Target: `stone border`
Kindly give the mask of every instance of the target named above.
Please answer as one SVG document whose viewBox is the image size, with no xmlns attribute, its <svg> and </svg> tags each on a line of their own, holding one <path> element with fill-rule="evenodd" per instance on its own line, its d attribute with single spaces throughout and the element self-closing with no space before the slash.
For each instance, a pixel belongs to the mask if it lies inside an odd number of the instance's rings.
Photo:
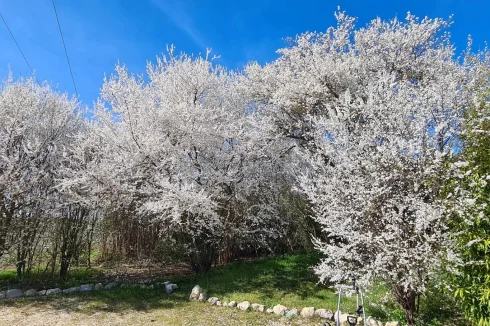
<svg viewBox="0 0 490 326">
<path fill-rule="evenodd" d="M 189 299 L 192 301 L 208 302 L 212 305 L 223 307 L 227 307 L 239 309 L 243 311 L 254 311 L 274 314 L 288 318 L 294 318 L 299 316 L 306 319 L 316 316 L 322 319 L 333 321 L 339 319 L 341 324 L 346 324 L 348 314 L 345 314 L 337 312 L 334 314 L 331 310 L 325 309 L 317 309 L 314 307 L 305 307 L 300 312 L 295 308 L 288 308 L 282 305 L 278 304 L 271 308 L 267 308 L 264 304 L 252 303 L 245 301 L 238 303 L 234 301 L 228 302 L 221 302 L 218 297 L 211 297 L 207 300 L 207 293 L 203 292 L 200 286 L 196 285 L 192 290 Z M 376 320 L 369 316 L 366 320 L 366 324 L 370 326 L 400 326 L 399 322 L 388 322 L 385 324 Z M 364 325 L 362 317 L 358 317 L 358 325 Z"/>
<path fill-rule="evenodd" d="M 25 291 L 18 289 L 11 289 L 4 291 L 0 291 L 0 300 L 14 299 L 22 297 L 32 297 L 51 296 L 59 294 L 69 294 L 79 292 L 89 292 L 103 290 L 111 290 L 118 287 L 119 283 L 115 282 L 111 282 L 106 284 L 99 283 L 93 284 L 94 283 L 84 284 L 79 286 L 67 288 L 66 289 L 54 288 L 46 290 L 29 289 Z M 167 294 L 170 294 L 179 287 L 175 284 L 168 282 L 157 283 L 149 285 L 133 283 L 133 285 L 129 284 L 122 284 L 120 288 L 138 287 L 142 289 L 147 289 L 164 288 Z"/>
</svg>

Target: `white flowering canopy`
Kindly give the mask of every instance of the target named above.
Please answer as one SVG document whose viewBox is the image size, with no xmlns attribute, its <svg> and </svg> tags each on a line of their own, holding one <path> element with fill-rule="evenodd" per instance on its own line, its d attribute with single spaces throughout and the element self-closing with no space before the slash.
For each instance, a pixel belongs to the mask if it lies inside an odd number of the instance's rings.
<svg viewBox="0 0 490 326">
<path fill-rule="evenodd" d="M 158 58 L 155 65 L 148 64 L 146 76 L 132 76 L 123 65 L 115 67 L 117 74 L 106 80 L 101 90 L 101 99 L 96 106 L 94 123 L 90 127 L 90 138 L 84 146 L 94 153 L 84 181 L 93 180 L 100 197 L 110 203 L 129 208 L 139 216 L 145 216 L 168 227 L 182 229 L 187 236 L 198 238 L 203 234 L 212 235 L 213 241 L 226 237 L 232 239 L 255 237 L 255 241 L 266 238 L 283 236 L 281 229 L 270 226 L 282 224 L 280 218 L 276 213 L 277 195 L 273 179 L 280 177 L 284 168 L 281 160 L 275 159 L 274 155 L 283 143 L 275 144 L 262 137 L 265 122 L 256 119 L 250 107 L 250 101 L 243 89 L 241 76 L 214 64 L 208 53 L 205 57 L 174 54 L 174 49 L 170 47 L 168 55 Z"/>
<path fill-rule="evenodd" d="M 457 147 L 461 118 L 470 101 L 470 91 L 475 82 L 472 65 L 463 59 L 455 59 L 455 50 L 446 31 L 450 23 L 440 19 L 419 19 L 408 13 L 405 20 L 394 19 L 387 21 L 376 19 L 363 28 L 355 29 L 355 19 L 339 11 L 336 15 L 338 25 L 322 33 L 305 33 L 291 41 L 291 46 L 277 51 L 282 55 L 279 59 L 263 67 L 253 63 L 246 68 L 249 90 L 263 105 L 263 112 L 285 136 L 303 142 L 309 169 L 302 171 L 301 187 L 315 208 L 315 218 L 322 226 L 326 238 L 316 239 L 316 246 L 326 256 L 316 270 L 322 281 L 342 282 L 351 273 L 356 274 L 364 285 L 380 278 L 390 284 L 396 295 L 413 297 L 425 291 L 428 277 L 450 254 L 445 248 L 446 240 L 445 207 L 439 197 L 446 175 L 445 163 Z"/>
</svg>

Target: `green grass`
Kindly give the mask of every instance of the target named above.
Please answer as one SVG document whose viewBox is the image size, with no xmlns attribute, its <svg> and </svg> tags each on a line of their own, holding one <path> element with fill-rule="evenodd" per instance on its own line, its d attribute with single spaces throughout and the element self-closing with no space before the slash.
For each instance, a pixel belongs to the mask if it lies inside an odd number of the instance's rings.
<svg viewBox="0 0 490 326">
<path fill-rule="evenodd" d="M 33 271 L 21 279 L 17 279 L 16 270 L 10 270 L 0 271 L 0 290 L 11 288 L 17 288 L 26 289 L 31 288 L 40 289 L 46 289 L 55 287 L 66 288 L 86 283 L 105 280 L 103 271 L 99 269 L 76 268 L 71 270 L 68 277 L 64 279 L 60 278 L 57 273 L 52 277 L 49 273 L 45 273 L 38 271 Z"/>
<path fill-rule="evenodd" d="M 222 301 L 247 301 L 264 304 L 269 308 L 279 303 L 292 308 L 301 308 L 307 306 L 334 309 L 337 300 L 333 290 L 318 284 L 311 268 L 317 261 L 318 257 L 314 254 L 297 254 L 271 258 L 266 258 L 253 261 L 233 263 L 201 275 L 174 276 L 168 279 L 155 280 L 155 282 L 168 280 L 178 284 L 179 288 L 175 293 L 169 296 L 161 289 L 142 289 L 136 286 L 108 291 L 104 291 L 38 298 L 23 298 L 8 302 L 0 303 L 0 307 L 5 304 L 5 313 L 11 318 L 8 322 L 12 324 L 22 320 L 22 316 L 36 314 L 44 320 L 50 320 L 50 315 L 46 316 L 46 306 L 50 311 L 67 312 L 71 317 L 64 324 L 83 324 L 84 316 L 99 315 L 102 324 L 108 324 L 117 316 L 124 316 L 124 325 L 139 324 L 147 324 L 154 321 L 167 325 L 318 325 L 320 321 L 319 317 L 309 321 L 300 319 L 288 320 L 278 316 L 255 312 L 242 312 L 236 309 L 211 306 L 207 303 L 189 302 L 188 296 L 192 288 L 198 284 L 208 292 L 208 296 L 217 296 Z M 80 272 L 83 276 L 84 283 L 90 281 L 87 274 Z M 12 275 L 6 278 L 12 283 Z M 5 283 L 5 273 L 3 279 Z"/>
<path fill-rule="evenodd" d="M 312 306 L 318 308 L 336 309 L 338 298 L 333 289 L 325 285 L 318 284 L 318 278 L 313 272 L 312 267 L 318 262 L 319 256 L 314 253 L 304 253 L 287 255 L 271 258 L 263 258 L 252 261 L 236 262 L 201 275 L 195 275 L 175 280 L 185 293 L 189 293 L 193 286 L 198 284 L 211 296 L 216 296 L 222 301 L 249 301 L 253 303 L 260 303 L 270 307 L 279 303 L 286 306 L 299 308 Z M 352 311 L 354 307 L 354 300 L 347 298 L 342 306 Z"/>
<path fill-rule="evenodd" d="M 181 276 L 177 275 L 168 279 L 160 279 L 154 281 L 164 281 L 169 280 L 179 285 L 179 289 L 172 297 L 174 301 L 181 302 L 188 300 L 188 295 L 193 287 L 198 284 L 207 292 L 208 297 L 216 296 L 222 301 L 246 301 L 263 304 L 269 307 L 279 304 L 292 308 L 314 307 L 336 310 L 338 297 L 329 285 L 318 284 L 318 278 L 313 272 L 313 266 L 320 260 L 317 253 L 300 253 L 233 263 L 214 269 L 207 273 Z M 152 291 L 133 287 L 110 291 L 94 292 L 87 294 L 73 294 L 86 298 L 91 298 L 93 304 L 88 306 L 94 308 L 98 306 L 110 307 L 115 311 L 121 311 L 126 309 L 147 310 L 168 307 L 169 303 L 162 297 L 162 291 Z M 14 271 L 0 272 L 0 288 L 8 288 L 19 287 L 25 289 L 31 287 L 38 289 L 54 287 L 66 288 L 71 286 L 98 281 L 104 277 L 101 270 L 74 269 L 70 273 L 70 277 L 64 280 L 58 278 L 50 279 L 36 273 L 18 282 Z M 341 310 L 345 312 L 352 312 L 355 308 L 355 298 L 343 298 Z M 21 299 L 28 302 L 33 299 Z"/>
<path fill-rule="evenodd" d="M 179 285 L 179 289 L 171 296 L 166 295 L 163 289 L 148 290 L 137 287 L 122 288 L 110 291 L 103 291 L 87 293 L 78 293 L 64 296 L 78 301 L 77 308 L 70 308 L 72 312 L 87 314 L 98 312 L 123 313 L 130 311 L 146 312 L 167 310 L 178 311 L 184 315 L 184 310 L 202 315 L 204 306 L 224 314 L 218 307 L 212 308 L 207 304 L 188 302 L 188 296 L 192 288 L 198 284 L 207 292 L 208 297 L 214 296 L 223 301 L 246 301 L 263 304 L 270 308 L 279 303 L 291 308 L 315 307 L 336 310 L 338 297 L 329 285 L 318 284 L 318 277 L 314 275 L 312 267 L 319 262 L 319 256 L 315 253 L 300 253 L 233 263 L 200 275 L 176 275 L 163 279 L 155 279 L 155 282 L 168 280 Z M 42 284 L 44 288 L 51 287 L 65 288 L 85 283 L 94 283 L 103 279 L 102 270 L 71 270 L 70 277 L 66 280 L 48 280 L 36 273 L 18 283 L 13 272 L 0 272 L 0 289 L 19 285 L 24 289 L 31 285 Z M 421 325 L 464 325 L 455 321 L 455 306 L 453 301 L 436 292 L 429 292 L 428 297 L 421 299 Z M 381 284 L 370 288 L 366 300 L 367 315 L 371 315 L 382 321 L 394 320 L 402 322 L 405 314 L 392 299 L 380 304 L 388 289 Z M 0 308 L 3 304 L 18 307 L 25 305 L 38 307 L 49 305 L 55 309 L 66 309 L 66 301 L 59 298 L 25 298 L 9 303 L 0 303 Z M 355 297 L 344 298 L 341 307 L 341 311 L 352 313 L 355 308 Z M 244 315 L 248 318 L 263 320 L 264 316 L 257 317 L 253 313 Z M 228 312 L 227 318 L 239 318 Z"/>
</svg>

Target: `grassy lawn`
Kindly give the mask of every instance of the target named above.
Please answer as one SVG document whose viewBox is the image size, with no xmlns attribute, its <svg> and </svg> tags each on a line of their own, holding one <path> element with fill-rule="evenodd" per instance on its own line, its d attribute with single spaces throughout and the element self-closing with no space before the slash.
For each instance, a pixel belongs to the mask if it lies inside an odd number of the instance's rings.
<svg viewBox="0 0 490 326">
<path fill-rule="evenodd" d="M 318 261 L 318 256 L 314 253 L 306 253 L 304 254 L 288 255 L 272 258 L 265 258 L 247 262 L 236 262 L 202 275 L 193 275 L 176 280 L 185 293 L 189 293 L 193 286 L 198 284 L 211 296 L 215 296 L 224 301 L 249 301 L 253 303 L 260 303 L 270 307 L 279 303 L 286 306 L 299 308 L 312 306 L 316 308 L 336 309 L 338 298 L 335 294 L 333 289 L 325 285 L 317 284 L 319 278 L 313 274 L 312 268 Z M 343 306 L 350 310 L 355 309 L 355 300 L 348 298 L 343 301 Z"/>
<path fill-rule="evenodd" d="M 24 289 L 35 288 L 39 290 L 57 287 L 63 288 L 67 288 L 85 283 L 96 281 L 104 281 L 107 279 L 101 269 L 74 269 L 70 271 L 69 277 L 62 279 L 56 274 L 52 277 L 49 275 L 37 271 L 33 271 L 27 276 L 20 280 L 17 279 L 15 270 L 10 270 L 0 271 L 0 290 L 3 290 L 7 288 L 17 288 Z"/>
<path fill-rule="evenodd" d="M 178 284 L 180 288 L 176 296 L 182 295 L 186 297 L 197 283 L 211 296 L 219 297 L 223 301 L 247 301 L 264 304 L 269 307 L 279 303 L 289 307 L 301 307 L 310 306 L 327 308 L 332 310 L 336 308 L 337 298 L 332 289 L 324 285 L 317 284 L 318 278 L 314 275 L 311 267 L 318 261 L 318 256 L 313 253 L 306 253 L 270 258 L 264 258 L 251 261 L 236 262 L 200 275 L 177 275 L 163 278 L 159 277 L 155 278 L 155 282 L 168 280 Z M 23 289 L 33 287 L 38 289 L 56 287 L 66 288 L 85 283 L 103 281 L 104 277 L 102 270 L 90 269 L 71 270 L 70 277 L 65 280 L 44 278 L 39 274 L 34 273 L 29 277 L 19 282 L 16 278 L 15 271 L 0 272 L 0 289 L 19 287 Z M 350 309 L 354 308 L 353 300 L 345 299 L 345 305 Z M 125 288 L 110 295 L 125 297 Z M 94 297 L 100 295 L 93 293 Z M 143 293 L 151 293 L 147 291 Z"/>
<path fill-rule="evenodd" d="M 11 301 L 0 301 L 0 325 L 136 325 L 156 324 L 169 325 L 319 325 L 320 319 L 306 321 L 299 318 L 291 320 L 264 313 L 250 312 L 242 312 L 235 309 L 211 306 L 207 303 L 189 302 L 188 296 L 192 288 L 198 284 L 208 293 L 208 297 L 216 296 L 222 301 L 247 301 L 272 307 L 279 303 L 288 307 L 300 309 L 311 306 L 336 311 L 337 297 L 333 289 L 325 285 L 317 284 L 318 279 L 313 273 L 312 268 L 318 261 L 318 256 L 314 253 L 302 253 L 233 263 L 213 270 L 203 275 L 184 274 L 154 278 L 155 282 L 168 280 L 179 285 L 179 289 L 172 295 L 168 295 L 161 289 L 142 289 L 137 286 L 107 291 L 74 294 L 55 297 L 24 298 Z M 47 280 L 35 274 L 19 283 L 16 279 L 14 271 L 0 272 L 0 289 L 19 287 L 23 289 L 55 286 L 64 288 L 85 283 L 107 280 L 101 270 L 77 270 L 71 272 L 69 280 Z M 388 304 L 390 310 L 388 314 L 376 304 L 380 302 L 386 291 L 383 286 L 372 287 L 366 299 L 367 313 L 383 321 L 404 319 L 401 311 L 396 305 Z M 431 311 L 425 313 L 428 317 L 424 325 L 456 325 L 456 323 L 445 323 L 452 318 L 451 306 L 442 308 L 443 302 L 434 304 L 434 299 L 426 299 L 422 304 L 426 301 L 432 303 Z M 342 311 L 354 312 L 355 298 L 343 298 Z"/>
</svg>

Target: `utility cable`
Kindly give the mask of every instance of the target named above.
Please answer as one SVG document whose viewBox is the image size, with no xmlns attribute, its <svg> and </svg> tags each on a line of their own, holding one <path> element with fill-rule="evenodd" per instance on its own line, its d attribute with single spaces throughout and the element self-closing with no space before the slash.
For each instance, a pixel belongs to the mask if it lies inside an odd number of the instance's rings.
<svg viewBox="0 0 490 326">
<path fill-rule="evenodd" d="M 60 23 L 57 12 L 54 0 L 52 0 L 52 2 L 58 25 L 65 53 L 65 54 L 68 64 L 72 80 L 75 91 L 75 93 L 78 99 L 78 94 L 77 90 L 73 73 L 70 62 L 66 47 Z"/>
<path fill-rule="evenodd" d="M 3 15 L 0 12 L 0 17 L 1 17 L 5 25 L 13 40 L 22 56 L 24 60 L 29 68 L 37 83 L 40 85 L 39 82 L 35 76 L 34 72 L 26 57 L 20 47 L 12 32 L 7 23 Z"/>
</svg>

